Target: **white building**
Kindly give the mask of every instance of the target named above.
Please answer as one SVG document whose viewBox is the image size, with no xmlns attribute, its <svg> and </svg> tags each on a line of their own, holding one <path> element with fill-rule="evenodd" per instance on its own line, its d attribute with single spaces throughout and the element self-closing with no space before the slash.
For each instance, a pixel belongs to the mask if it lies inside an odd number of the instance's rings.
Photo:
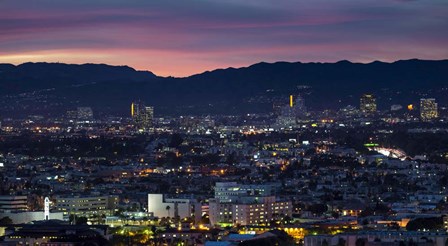
<svg viewBox="0 0 448 246">
<path fill-rule="evenodd" d="M 274 185 L 240 185 L 235 182 L 217 182 L 215 188 L 215 198 L 209 200 L 209 212 L 210 224 L 215 225 L 220 224 L 225 226 L 230 225 L 261 225 L 268 224 L 275 214 L 276 215 L 292 216 L 292 201 L 278 201 L 274 195 L 275 187 Z"/>
<path fill-rule="evenodd" d="M 202 215 L 201 212 L 201 203 L 195 199 L 191 198 L 168 198 L 161 194 L 148 194 L 148 212 L 153 213 L 155 217 L 178 217 L 181 219 L 185 218 L 190 217 L 194 218 L 196 222 L 200 220 Z"/>
<path fill-rule="evenodd" d="M 69 220 L 70 215 L 74 214 L 72 215 L 87 217 L 89 221 L 96 222 L 99 218 L 99 216 L 107 216 L 113 214 L 114 210 L 118 203 L 118 196 L 83 196 L 63 197 L 61 196 L 56 198 L 56 210 L 64 213 L 64 220 Z"/>
<path fill-rule="evenodd" d="M 21 212 L 0 212 L 0 218 L 7 217 L 11 219 L 13 224 L 24 224 L 29 223 L 33 221 L 40 221 L 45 220 L 45 216 L 44 211 L 23 211 Z M 63 213 L 61 212 L 51 212 L 49 216 L 50 221 L 51 220 L 63 220 Z"/>
</svg>

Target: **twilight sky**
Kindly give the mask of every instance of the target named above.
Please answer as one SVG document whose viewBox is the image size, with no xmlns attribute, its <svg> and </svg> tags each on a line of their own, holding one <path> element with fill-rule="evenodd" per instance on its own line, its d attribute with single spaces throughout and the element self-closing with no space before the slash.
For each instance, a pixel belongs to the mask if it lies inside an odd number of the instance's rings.
<svg viewBox="0 0 448 246">
<path fill-rule="evenodd" d="M 448 59 L 448 0 L 213 0 L 13 0 L 0 0 L 0 63 L 11 63 L 18 64 L 29 61 L 63 62 L 70 63 L 104 63 L 116 65 L 128 65 L 139 70 L 149 70 L 161 76 L 184 76 L 217 68 L 245 66 L 262 61 L 272 62 L 276 61 L 331 62 L 345 59 L 358 62 L 369 62 L 375 60 L 392 61 L 411 58 L 430 59 Z"/>
</svg>

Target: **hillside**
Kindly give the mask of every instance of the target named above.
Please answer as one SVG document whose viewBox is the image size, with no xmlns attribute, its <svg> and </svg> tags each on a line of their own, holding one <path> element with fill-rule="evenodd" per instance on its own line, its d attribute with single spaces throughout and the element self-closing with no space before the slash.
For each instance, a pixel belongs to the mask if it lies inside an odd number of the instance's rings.
<svg viewBox="0 0 448 246">
<path fill-rule="evenodd" d="M 63 110 L 77 105 L 92 106 L 95 110 L 126 114 L 131 100 L 140 99 L 157 107 L 159 113 L 218 113 L 269 112 L 273 101 L 286 99 L 286 95 L 300 93 L 304 95 L 308 106 L 315 109 L 336 108 L 350 104 L 357 105 L 361 93 L 369 92 L 377 94 L 380 109 L 388 108 L 392 104 L 416 103 L 420 97 L 435 97 L 442 104 L 447 104 L 448 97 L 446 88 L 448 84 L 448 60 L 436 61 L 427 61 L 414 59 L 387 63 L 378 61 L 366 64 L 343 61 L 335 63 L 292 63 L 284 62 L 255 64 L 249 67 L 220 69 L 182 78 L 166 78 L 158 77 L 150 72 L 141 72 L 125 66 L 111 66 L 100 64 L 71 65 L 58 63 L 27 63 L 17 66 L 6 64 L 0 64 L 0 88 L 1 102 L 22 107 L 31 100 L 29 95 L 33 93 L 34 97 L 46 98 L 45 102 L 33 103 L 26 107 L 26 112 L 35 110 L 45 112 L 55 110 Z M 12 107 L 0 108 L 2 114 L 9 114 Z"/>
</svg>

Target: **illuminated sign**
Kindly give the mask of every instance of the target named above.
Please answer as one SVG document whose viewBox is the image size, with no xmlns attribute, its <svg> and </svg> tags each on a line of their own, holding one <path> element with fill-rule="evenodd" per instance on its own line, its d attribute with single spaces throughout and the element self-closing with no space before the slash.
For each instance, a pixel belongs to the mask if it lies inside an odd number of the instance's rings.
<svg viewBox="0 0 448 246">
<path fill-rule="evenodd" d="M 367 143 L 363 145 L 366 147 L 378 147 L 379 145 L 375 143 Z"/>
</svg>

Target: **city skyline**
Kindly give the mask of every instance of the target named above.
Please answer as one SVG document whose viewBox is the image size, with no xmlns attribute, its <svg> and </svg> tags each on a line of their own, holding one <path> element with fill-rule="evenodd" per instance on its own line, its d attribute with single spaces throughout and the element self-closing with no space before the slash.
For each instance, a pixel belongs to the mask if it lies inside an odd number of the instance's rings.
<svg viewBox="0 0 448 246">
<path fill-rule="evenodd" d="M 442 0 L 243 0 L 196 0 L 184 1 L 162 0 L 50 0 L 28 1 L 0 0 L 0 246 L 23 245 L 57 246 L 72 245 L 122 246 L 126 245 L 257 246 L 261 245 L 310 246 L 448 246 L 448 48 L 448 0 Z"/>
<path fill-rule="evenodd" d="M 97 2 L 40 1 L 26 4 L 9 0 L 0 2 L 1 23 L 0 28 L 0 62 L 17 64 L 28 62 L 103 63 L 118 65 L 128 65 L 139 70 L 148 70 L 162 76 L 186 76 L 217 68 L 240 67 L 263 61 L 333 62 L 346 59 L 355 62 L 368 62 L 379 60 L 390 62 L 402 59 L 443 59 L 448 57 L 448 52 L 445 48 L 448 36 L 444 31 L 448 25 L 448 4 L 444 1 L 371 1 L 363 2 L 348 0 L 340 2 L 318 1 L 286 1 L 281 4 L 276 4 L 270 1 L 202 1 L 177 3 L 170 1 L 135 1 L 131 3 L 120 1 Z"/>
</svg>

